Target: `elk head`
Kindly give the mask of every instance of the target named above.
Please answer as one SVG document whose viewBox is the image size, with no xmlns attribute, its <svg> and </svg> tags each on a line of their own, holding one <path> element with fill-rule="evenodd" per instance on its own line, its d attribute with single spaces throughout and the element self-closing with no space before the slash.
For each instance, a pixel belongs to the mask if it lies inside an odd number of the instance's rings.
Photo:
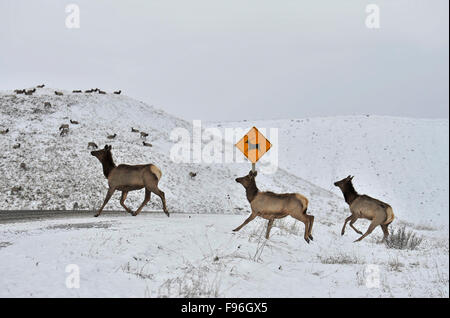
<svg viewBox="0 0 450 318">
<path fill-rule="evenodd" d="M 351 182 L 354 177 L 349 175 L 345 178 L 341 180 L 335 182 L 334 185 L 340 188 L 341 190 L 345 188 L 345 187 L 348 183 L 352 183 Z"/>
<path fill-rule="evenodd" d="M 112 146 L 110 145 L 105 145 L 105 147 L 104 148 L 99 150 L 91 151 L 91 155 L 96 157 L 100 162 L 104 162 L 105 159 L 109 157 L 111 157 L 111 152 Z"/>
<path fill-rule="evenodd" d="M 253 182 L 254 184 L 254 180 L 257 174 L 257 171 L 250 171 L 248 175 L 243 177 L 237 178 L 236 177 L 235 181 L 241 184 L 246 188 L 248 188 L 252 183 Z"/>
</svg>

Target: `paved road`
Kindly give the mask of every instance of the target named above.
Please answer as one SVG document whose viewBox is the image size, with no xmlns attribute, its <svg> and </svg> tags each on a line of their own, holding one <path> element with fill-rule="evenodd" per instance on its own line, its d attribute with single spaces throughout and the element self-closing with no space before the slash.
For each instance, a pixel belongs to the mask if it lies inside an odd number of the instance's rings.
<svg viewBox="0 0 450 318">
<path fill-rule="evenodd" d="M 95 211 L 82 210 L 74 211 L 68 211 L 46 210 L 15 210 L 11 211 L 0 211 L 0 224 L 8 223 L 25 222 L 41 220 L 48 219 L 69 218 L 80 217 L 90 217 L 94 218 Z M 101 216 L 130 216 L 127 212 L 123 211 L 106 211 L 106 210 L 102 212 Z M 150 213 L 159 213 L 163 215 L 165 214 L 161 211 L 142 211 L 141 213 L 145 214 Z"/>
</svg>

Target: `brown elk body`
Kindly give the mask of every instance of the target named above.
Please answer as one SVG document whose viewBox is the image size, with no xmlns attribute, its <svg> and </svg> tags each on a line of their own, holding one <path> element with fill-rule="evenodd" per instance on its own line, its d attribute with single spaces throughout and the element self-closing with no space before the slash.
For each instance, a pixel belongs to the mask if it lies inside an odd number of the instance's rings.
<svg viewBox="0 0 450 318">
<path fill-rule="evenodd" d="M 82 91 L 80 90 L 73 90 L 72 93 L 82 93 Z"/>
<path fill-rule="evenodd" d="M 131 131 L 132 132 L 138 133 L 140 131 L 138 129 L 134 129 L 132 126 Z"/>
<path fill-rule="evenodd" d="M 62 92 L 54 91 L 55 95 L 60 96 L 64 95 L 63 94 Z"/>
<path fill-rule="evenodd" d="M 145 138 L 149 136 L 149 134 L 145 132 L 140 132 L 140 137 L 145 139 Z"/>
<path fill-rule="evenodd" d="M 60 125 L 59 130 L 65 129 L 69 129 L 69 124 L 61 124 L 61 127 Z"/>
<path fill-rule="evenodd" d="M 308 243 L 313 239 L 311 232 L 314 220 L 314 216 L 306 214 L 308 203 L 307 198 L 298 193 L 277 194 L 272 192 L 262 192 L 257 188 L 255 180 L 257 173 L 250 171 L 248 175 L 237 179 L 236 182 L 241 183 L 246 190 L 246 194 L 247 198 L 250 203 L 252 212 L 250 216 L 238 227 L 232 231 L 238 231 L 244 226 L 258 216 L 268 220 L 268 224 L 266 234 L 266 239 L 268 239 L 272 225 L 275 219 L 283 218 L 289 215 L 305 224 L 304 238 Z"/>
<path fill-rule="evenodd" d="M 150 143 L 146 143 L 148 142 L 143 141 L 143 146 L 148 147 L 152 147 L 152 144 Z"/>
<path fill-rule="evenodd" d="M 42 85 L 37 85 L 37 88 L 44 88 L 45 86 L 45 84 L 40 84 Z"/>
<path fill-rule="evenodd" d="M 160 197 L 163 206 L 163 210 L 169 217 L 169 213 L 166 206 L 165 193 L 158 188 L 158 184 L 162 174 L 159 168 L 153 164 L 135 165 L 127 165 L 123 164 L 116 166 L 113 160 L 111 152 L 111 146 L 106 145 L 104 149 L 93 151 L 92 150 L 91 155 L 95 156 L 101 163 L 103 167 L 103 172 L 108 181 L 109 188 L 103 204 L 95 216 L 98 217 L 115 191 L 122 191 L 120 203 L 125 210 L 134 216 L 138 215 L 142 209 L 150 200 L 151 193 L 153 193 Z M 145 188 L 145 196 L 144 200 L 137 210 L 133 213 L 124 203 L 125 200 L 129 191 L 139 190 L 139 189 Z"/>
<path fill-rule="evenodd" d="M 353 186 L 352 182 L 353 176 L 349 176 L 333 184 L 340 188 L 344 196 L 346 203 L 349 205 L 352 215 L 346 218 L 346 219 L 340 235 L 344 235 L 346 225 L 350 220 L 350 226 L 353 230 L 362 236 L 354 242 L 360 241 L 368 235 L 379 225 L 382 229 L 384 234 L 383 241 L 389 236 L 388 226 L 395 218 L 392 207 L 388 204 L 366 195 L 361 195 L 357 193 Z M 368 229 L 364 234 L 352 225 L 360 218 L 368 219 L 372 221 Z"/>
<path fill-rule="evenodd" d="M 115 133 L 112 135 L 108 135 L 107 137 L 108 139 L 112 139 L 116 138 L 117 134 Z"/>
<path fill-rule="evenodd" d="M 70 118 L 70 123 L 73 124 L 78 125 L 79 123 L 79 122 L 75 120 L 71 120 Z"/>
<path fill-rule="evenodd" d="M 117 91 L 113 91 L 115 92 L 113 93 L 118 95 L 121 94 L 121 90 Z"/>
</svg>

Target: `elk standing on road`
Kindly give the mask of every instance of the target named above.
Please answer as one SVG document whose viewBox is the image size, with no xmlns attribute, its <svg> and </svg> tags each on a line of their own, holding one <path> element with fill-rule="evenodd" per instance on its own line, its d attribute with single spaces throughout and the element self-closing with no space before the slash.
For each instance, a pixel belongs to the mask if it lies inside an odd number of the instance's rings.
<svg viewBox="0 0 450 318">
<path fill-rule="evenodd" d="M 354 242 L 360 241 L 372 232 L 376 226 L 380 225 L 384 234 L 383 241 L 389 236 L 388 228 L 389 224 L 394 220 L 394 214 L 392 208 L 389 204 L 383 202 L 365 195 L 358 194 L 354 188 L 352 182 L 353 176 L 349 176 L 333 184 L 340 188 L 344 196 L 346 202 L 350 207 L 352 215 L 347 218 L 346 219 L 340 235 L 344 235 L 347 222 L 350 221 L 350 226 L 359 234 L 363 233 L 353 226 L 358 218 L 364 218 L 372 221 L 367 231 L 358 239 Z"/>
<path fill-rule="evenodd" d="M 166 206 L 165 193 L 158 188 L 158 183 L 162 175 L 160 169 L 156 166 L 152 164 L 138 165 L 127 165 L 123 164 L 116 166 L 113 160 L 111 152 L 111 146 L 106 145 L 104 149 L 93 151 L 92 150 L 91 155 L 95 156 L 101 163 L 103 167 L 103 172 L 108 181 L 109 188 L 103 204 L 95 216 L 98 217 L 116 190 L 122 191 L 120 203 L 126 211 L 134 216 L 138 215 L 142 209 L 150 200 L 150 196 L 152 192 L 160 197 L 162 202 L 164 212 L 169 216 L 169 213 Z M 134 214 L 124 203 L 129 191 L 139 190 L 139 189 L 145 188 L 145 197 L 143 202 Z"/>
<path fill-rule="evenodd" d="M 248 175 L 240 178 L 236 178 L 236 182 L 241 183 L 246 190 L 246 194 L 247 198 L 250 203 L 252 212 L 250 216 L 244 221 L 244 223 L 232 231 L 238 231 L 244 226 L 258 216 L 263 218 L 269 220 L 266 233 L 266 239 L 268 239 L 274 220 L 286 217 L 288 215 L 304 223 L 305 226 L 304 238 L 308 244 L 313 239 L 311 232 L 314 220 L 314 216 L 308 215 L 306 213 L 308 205 L 308 201 L 306 197 L 298 193 L 277 194 L 272 192 L 262 192 L 257 188 L 255 180 L 257 172 L 250 171 Z"/>
</svg>

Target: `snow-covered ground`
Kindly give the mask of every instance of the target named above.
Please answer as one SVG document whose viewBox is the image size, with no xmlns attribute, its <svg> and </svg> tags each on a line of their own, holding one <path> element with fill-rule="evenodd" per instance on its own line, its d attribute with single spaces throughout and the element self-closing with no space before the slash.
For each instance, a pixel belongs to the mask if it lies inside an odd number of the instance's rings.
<svg viewBox="0 0 450 318">
<path fill-rule="evenodd" d="M 272 151 L 278 148 L 280 167 L 275 174 L 259 174 L 256 180 L 260 189 L 278 192 L 301 192 L 311 201 L 307 212 L 316 217 L 313 230 L 314 240 L 309 246 L 303 239 L 304 225 L 289 218 L 276 222 L 269 240 L 264 239 L 265 222 L 256 219 L 237 233 L 230 232 L 246 218 L 249 207 L 243 188 L 233 180 L 249 172 L 249 163 L 199 164 L 174 164 L 168 155 L 174 143 L 169 137 L 174 128 L 179 127 L 192 131 L 192 125 L 161 110 L 122 95 L 76 94 L 64 92 L 64 96 L 55 96 L 52 89 L 38 89 L 33 96 L 16 95 L 12 92 L 0 92 L 0 131 L 9 128 L 9 132 L 0 136 L 0 209 L 94 209 L 99 207 L 105 197 L 107 184 L 98 161 L 90 155 L 87 143 L 94 140 L 101 148 L 106 143 L 111 144 L 115 163 L 155 163 L 164 172 L 159 186 L 165 192 L 169 211 L 174 212 L 169 219 L 162 213 L 144 213 L 134 218 L 124 212 L 123 217 L 78 218 L 0 225 L 0 296 L 126 296 L 316 297 L 380 297 L 449 297 L 448 162 L 448 120 L 422 120 L 376 117 L 344 117 L 302 120 L 210 124 L 223 127 L 279 127 L 279 142 Z M 382 235 L 379 228 L 359 244 L 351 243 L 359 236 L 349 228 L 344 236 L 339 235 L 342 225 L 349 212 L 341 194 L 335 190 L 331 183 L 349 174 L 355 175 L 356 189 L 390 203 L 397 216 L 392 227 L 406 226 L 424 240 L 415 250 L 395 250 L 378 243 Z M 64 271 L 69 264 L 76 264 L 80 270 L 80 289 L 67 289 L 65 282 L 69 274 Z M 143 201 L 143 191 L 130 192 L 126 202 L 133 210 Z M 144 147 L 138 134 L 130 132 L 132 127 L 148 132 L 152 148 Z M 70 119 L 77 120 L 81 125 L 70 125 L 69 136 L 60 137 L 58 127 Z M 106 208 L 121 210 L 119 203 L 120 194 L 116 193 Z M 154 197 L 145 210 L 161 210 L 160 200 Z M 355 225 L 362 230 L 367 228 L 369 222 L 361 220 Z M 118 135 L 113 141 L 105 137 L 114 133 Z M 194 179 L 189 176 L 190 171 L 198 173 Z"/>
<path fill-rule="evenodd" d="M 303 238 L 303 226 L 289 218 L 276 222 L 269 240 L 263 239 L 266 223 L 261 220 L 254 221 L 235 234 L 231 230 L 242 222 L 245 216 L 200 214 L 174 214 L 169 218 L 161 214 L 143 214 L 137 217 L 127 216 L 121 217 L 82 218 L 2 225 L 0 229 L 0 297 L 163 297 L 167 296 L 244 297 L 449 297 L 448 233 L 428 230 L 416 230 L 426 240 L 414 251 L 388 249 L 382 244 L 377 243 L 381 236 L 379 231 L 358 244 L 351 243 L 358 235 L 349 229 L 345 236 L 340 236 L 340 224 L 320 222 L 314 228 L 314 242 L 308 245 Z M 79 288 L 67 288 L 66 283 L 77 271 L 70 264 L 78 265 L 80 281 Z"/>
</svg>

